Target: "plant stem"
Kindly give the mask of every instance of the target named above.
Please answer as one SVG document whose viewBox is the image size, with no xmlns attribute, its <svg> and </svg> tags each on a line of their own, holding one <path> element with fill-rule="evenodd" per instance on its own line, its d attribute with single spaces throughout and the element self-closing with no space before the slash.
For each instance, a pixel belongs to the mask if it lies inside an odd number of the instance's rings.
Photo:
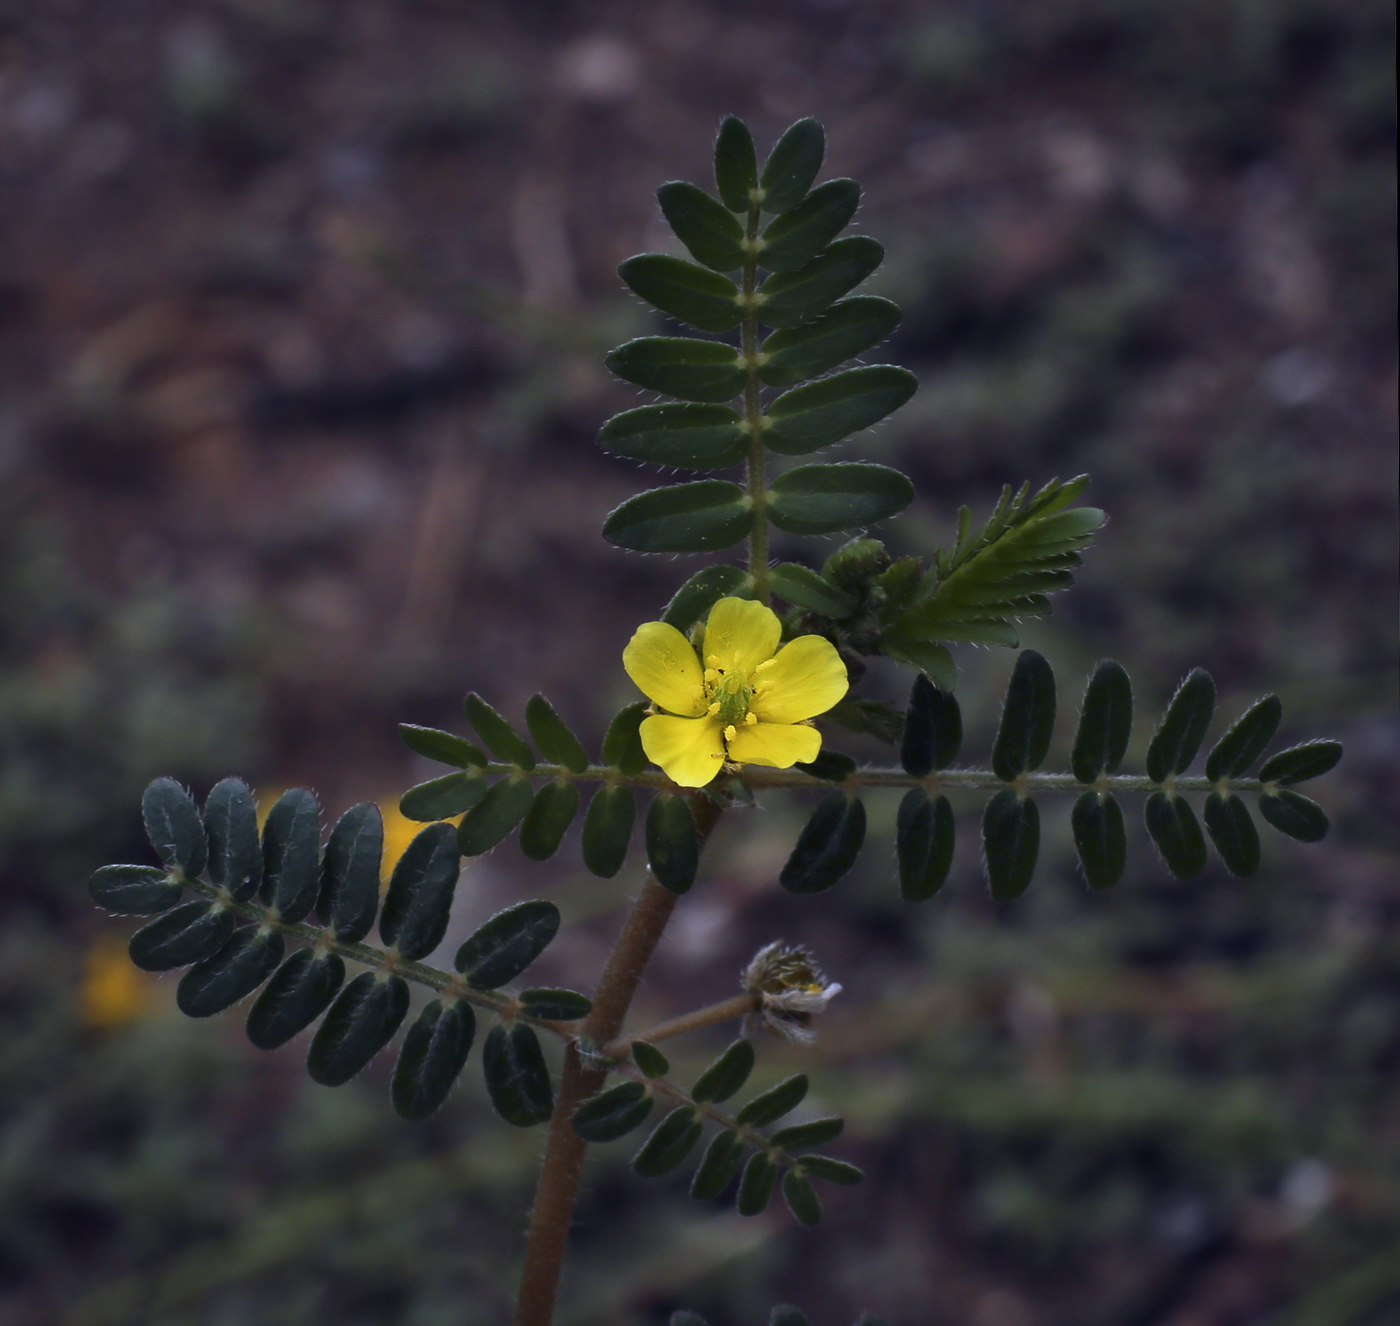
<svg viewBox="0 0 1400 1326">
<path fill-rule="evenodd" d="M 747 216 L 746 237 L 750 245 L 743 269 L 743 290 L 744 312 L 741 328 L 741 349 L 747 373 L 744 395 L 744 417 L 749 436 L 749 452 L 747 460 L 746 489 L 754 515 L 749 536 L 748 568 L 757 601 L 768 605 L 771 601 L 766 480 L 762 434 L 762 414 L 758 370 L 758 319 L 755 300 L 757 289 L 757 258 L 752 249 L 758 235 L 760 208 L 753 204 Z"/>
<path fill-rule="evenodd" d="M 587 1145 L 573 1130 L 572 1117 L 579 1104 L 602 1088 L 609 1069 L 587 1065 L 575 1041 L 567 1046 L 559 1091 L 550 1125 L 532 1212 L 514 1326 L 550 1326 Z M 606 1044 L 617 1037 L 642 977 L 679 899 L 663 888 L 649 872 L 642 890 L 610 954 L 594 996 L 593 1009 L 579 1031 L 594 1044 Z M 701 847 L 708 838 L 722 812 L 718 804 L 698 794 L 690 799 Z"/>
<path fill-rule="evenodd" d="M 741 994 L 661 1023 L 650 1029 L 609 1042 L 601 1051 L 606 1057 L 620 1059 L 629 1055 L 631 1042 L 638 1040 L 653 1043 L 747 1015 L 760 1007 L 761 999 L 748 994 Z"/>
</svg>

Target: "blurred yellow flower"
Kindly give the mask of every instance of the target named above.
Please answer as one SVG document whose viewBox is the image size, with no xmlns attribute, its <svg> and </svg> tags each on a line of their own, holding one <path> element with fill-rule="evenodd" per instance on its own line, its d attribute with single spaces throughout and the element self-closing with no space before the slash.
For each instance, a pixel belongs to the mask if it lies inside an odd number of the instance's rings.
<svg viewBox="0 0 1400 1326">
<path fill-rule="evenodd" d="M 110 935 L 96 937 L 87 953 L 79 993 L 80 1008 L 83 1021 L 90 1026 L 108 1029 L 122 1025 L 141 1016 L 148 1007 L 152 991 L 152 979 L 132 964 L 125 945 L 120 939 Z"/>
<path fill-rule="evenodd" d="M 754 601 L 730 597 L 716 602 L 703 633 L 703 666 L 689 640 L 676 628 L 660 621 L 641 625 L 624 651 L 623 662 L 628 675 L 660 711 L 641 722 L 640 735 L 645 754 L 679 786 L 700 787 L 710 782 L 726 762 L 784 768 L 816 758 L 822 739 L 808 721 L 834 706 L 849 689 L 846 668 L 834 646 L 822 636 L 802 635 L 780 648 L 781 624 L 770 608 Z"/>
</svg>

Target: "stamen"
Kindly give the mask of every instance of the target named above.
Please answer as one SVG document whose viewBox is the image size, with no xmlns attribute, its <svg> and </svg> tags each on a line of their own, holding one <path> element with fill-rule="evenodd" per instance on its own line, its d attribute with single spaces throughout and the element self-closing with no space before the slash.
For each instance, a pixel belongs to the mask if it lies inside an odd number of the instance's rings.
<svg viewBox="0 0 1400 1326">
<path fill-rule="evenodd" d="M 726 741 L 730 741 L 734 740 L 737 734 L 735 726 L 729 725 L 724 730 L 724 736 Z"/>
<path fill-rule="evenodd" d="M 755 725 L 758 721 L 755 714 L 750 712 L 745 715 L 744 721 L 746 726 L 751 725 Z"/>
</svg>

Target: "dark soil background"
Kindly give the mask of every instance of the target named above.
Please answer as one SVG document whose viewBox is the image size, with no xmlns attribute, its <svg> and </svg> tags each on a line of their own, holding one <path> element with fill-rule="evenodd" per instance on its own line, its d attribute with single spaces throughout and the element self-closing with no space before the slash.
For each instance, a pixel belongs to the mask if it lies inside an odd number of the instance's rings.
<svg viewBox="0 0 1400 1326">
<path fill-rule="evenodd" d="M 857 873 L 820 899 L 793 900 L 774 881 L 806 806 L 795 796 L 727 824 L 645 990 L 637 1024 L 728 993 L 753 949 L 778 936 L 809 943 L 843 986 L 815 1051 L 765 1045 L 761 1081 L 809 1070 L 819 1104 L 851 1120 L 836 1151 L 868 1170 L 861 1188 L 834 1190 L 818 1231 L 691 1203 L 680 1180 L 635 1180 L 620 1144 L 593 1157 L 560 1326 L 644 1326 L 688 1305 L 719 1326 L 750 1326 L 779 1298 L 806 1304 L 815 1326 L 844 1326 L 865 1306 L 904 1326 L 1377 1326 L 1400 1319 L 1400 885 L 1397 819 L 1393 8 L 1379 0 L 833 0 L 475 3 L 471 0 L 9 0 L 0 7 L 0 1137 L 0 1323 L 483 1326 L 506 1320 L 540 1140 L 493 1118 L 473 1067 L 431 1123 L 403 1124 L 389 1110 L 385 1062 L 337 1092 L 310 1083 L 297 1045 L 265 1057 L 246 1044 L 237 1011 L 197 1024 L 174 1011 L 173 981 L 138 978 L 123 956 L 128 925 L 95 913 L 83 881 L 101 861 L 146 858 L 135 807 L 151 775 L 316 787 L 329 814 L 429 776 L 396 741 L 399 720 L 461 728 L 460 695 L 474 688 L 512 716 L 543 690 L 592 745 L 630 690 L 618 654 L 693 566 L 611 550 L 597 532 L 615 502 L 655 480 L 591 446 L 599 422 L 637 399 L 601 367 L 607 347 L 652 325 L 614 275 L 619 259 L 666 243 L 653 189 L 672 177 L 704 182 L 719 116 L 745 115 L 763 146 L 800 114 L 826 122 L 829 174 L 855 175 L 867 191 L 859 223 L 890 255 L 871 287 L 901 302 L 905 321 L 881 356 L 918 372 L 922 391 L 891 423 L 837 450 L 901 465 L 922 496 L 884 535 L 910 553 L 949 539 L 960 503 L 988 511 L 1001 484 L 1087 472 L 1112 521 L 1053 618 L 1024 632 L 1058 669 L 1066 713 L 1096 658 L 1117 656 L 1134 674 L 1146 733 L 1185 669 L 1209 668 L 1229 719 L 1266 689 L 1285 699 L 1285 739 L 1338 736 L 1349 754 L 1316 791 L 1335 827 L 1314 849 L 1269 835 L 1259 876 L 1172 881 L 1139 831 L 1125 882 L 1090 898 L 1074 869 L 1064 806 L 1047 801 L 1044 864 L 1025 899 L 993 907 L 979 878 L 972 796 L 954 878 L 935 902 L 906 909 L 890 877 L 894 802 L 871 796 L 872 833 Z M 637 873 L 594 880 L 571 845 L 545 867 L 504 845 L 463 877 L 457 931 L 522 895 L 555 897 L 571 923 L 540 974 L 587 989 Z M 986 753 L 1010 652 L 960 652 L 969 759 Z M 673 1056 L 685 1081 L 723 1041 L 717 1037 Z"/>
</svg>

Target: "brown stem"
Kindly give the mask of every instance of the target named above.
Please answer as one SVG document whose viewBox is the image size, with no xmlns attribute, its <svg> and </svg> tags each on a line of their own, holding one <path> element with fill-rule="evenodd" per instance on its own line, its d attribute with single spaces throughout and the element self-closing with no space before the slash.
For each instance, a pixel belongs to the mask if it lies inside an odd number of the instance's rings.
<svg viewBox="0 0 1400 1326">
<path fill-rule="evenodd" d="M 514 1326 L 551 1326 L 565 1252 L 587 1144 L 572 1129 L 572 1116 L 580 1103 L 601 1089 L 609 1069 L 587 1066 L 575 1042 L 566 1047 L 564 1065 L 531 1215 L 528 1240 Z M 648 873 L 642 890 L 614 946 L 595 991 L 592 1011 L 579 1033 L 596 1045 L 616 1039 L 640 982 L 678 900 Z M 720 806 L 697 794 L 690 799 L 701 847 L 718 821 Z"/>
<path fill-rule="evenodd" d="M 665 1021 L 653 1027 L 626 1037 L 621 1037 L 603 1046 L 602 1052 L 607 1058 L 619 1059 L 628 1055 L 631 1043 L 638 1040 L 653 1043 L 741 1017 L 757 1010 L 761 1005 L 761 998 L 745 993 Z"/>
</svg>

